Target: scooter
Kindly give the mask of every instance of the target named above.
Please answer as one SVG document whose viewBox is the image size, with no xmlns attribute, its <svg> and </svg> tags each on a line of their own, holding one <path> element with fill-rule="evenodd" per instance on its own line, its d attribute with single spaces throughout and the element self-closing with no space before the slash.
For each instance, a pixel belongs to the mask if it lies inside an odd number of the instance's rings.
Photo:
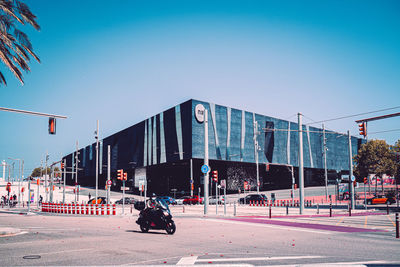
<svg viewBox="0 0 400 267">
<path fill-rule="evenodd" d="M 139 225 L 142 232 L 147 233 L 151 229 L 162 230 L 166 230 L 167 234 L 171 235 L 175 233 L 176 229 L 176 225 L 172 219 L 172 216 L 169 209 L 167 204 L 161 200 L 152 200 L 146 208 L 144 202 L 136 202 L 134 206 L 136 210 L 140 210 L 139 217 L 136 223 Z"/>
</svg>

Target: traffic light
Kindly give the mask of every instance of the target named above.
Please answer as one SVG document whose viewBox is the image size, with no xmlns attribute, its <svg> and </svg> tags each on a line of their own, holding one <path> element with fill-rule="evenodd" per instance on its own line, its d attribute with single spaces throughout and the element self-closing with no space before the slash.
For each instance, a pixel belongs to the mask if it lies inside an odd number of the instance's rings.
<svg viewBox="0 0 400 267">
<path fill-rule="evenodd" d="M 61 163 L 61 169 L 64 169 L 64 163 Z"/>
<path fill-rule="evenodd" d="M 267 173 L 270 169 L 270 166 L 267 162 L 266 167 L 266 168 Z"/>
<path fill-rule="evenodd" d="M 212 173 L 212 177 L 215 182 L 218 182 L 218 171 L 216 170 L 215 169 Z"/>
<path fill-rule="evenodd" d="M 124 175 L 123 170 L 124 169 L 119 169 L 121 170 L 117 170 L 117 178 L 118 180 L 122 180 Z"/>
<path fill-rule="evenodd" d="M 367 184 L 368 180 L 367 177 L 364 177 L 364 184 Z"/>
<path fill-rule="evenodd" d="M 123 180 L 125 180 L 126 182 L 127 178 L 127 174 L 126 171 L 123 175 Z"/>
<path fill-rule="evenodd" d="M 367 131 L 366 122 L 363 122 L 358 125 L 359 127 L 359 134 L 365 137 L 367 136 Z"/>
<path fill-rule="evenodd" d="M 49 134 L 55 135 L 56 133 L 56 119 L 54 118 L 49 118 L 49 123 L 48 128 Z"/>
</svg>

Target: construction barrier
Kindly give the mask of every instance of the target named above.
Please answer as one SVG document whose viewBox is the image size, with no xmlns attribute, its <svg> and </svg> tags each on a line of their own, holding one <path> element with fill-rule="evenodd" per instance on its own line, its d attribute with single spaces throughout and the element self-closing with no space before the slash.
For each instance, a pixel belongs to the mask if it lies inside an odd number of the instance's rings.
<svg viewBox="0 0 400 267">
<path fill-rule="evenodd" d="M 113 204 L 113 215 L 116 215 L 116 206 L 117 205 Z"/>
<path fill-rule="evenodd" d="M 110 215 L 110 204 L 107 204 L 107 215 Z"/>
<path fill-rule="evenodd" d="M 101 204 L 101 215 L 102 215 L 106 214 L 104 212 L 104 204 Z"/>
<path fill-rule="evenodd" d="M 86 215 L 89 215 L 89 204 L 86 204 Z"/>
<path fill-rule="evenodd" d="M 97 208 L 99 208 L 98 205 L 98 204 L 95 205 L 96 209 L 96 215 L 99 215 L 99 209 Z"/>
<path fill-rule="evenodd" d="M 91 215 L 94 215 L 94 208 L 93 204 L 90 205 L 91 211 Z"/>
</svg>

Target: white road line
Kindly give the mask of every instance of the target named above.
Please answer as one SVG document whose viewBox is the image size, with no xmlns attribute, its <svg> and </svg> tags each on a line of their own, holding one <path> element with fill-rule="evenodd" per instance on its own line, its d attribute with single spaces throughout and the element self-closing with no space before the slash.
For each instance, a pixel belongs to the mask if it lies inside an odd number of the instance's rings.
<svg viewBox="0 0 400 267">
<path fill-rule="evenodd" d="M 175 265 L 194 265 L 198 257 L 199 256 L 193 256 L 189 257 L 185 257 L 181 258 L 177 264 Z"/>
<path fill-rule="evenodd" d="M 326 234 L 329 235 L 333 233 L 330 231 L 320 231 L 308 229 L 300 228 L 296 227 L 292 226 L 294 227 L 281 226 L 269 224 L 253 223 L 249 222 L 235 221 L 219 219 L 208 219 L 198 218 L 198 220 L 204 220 L 218 222 L 223 222 L 235 224 L 242 224 L 242 225 L 263 227 L 274 228 L 284 230 L 288 230 L 306 232 L 322 234 Z"/>
<path fill-rule="evenodd" d="M 367 264 L 395 264 L 399 262 L 383 261 L 364 261 L 362 262 L 330 262 L 306 264 L 298 264 L 278 265 L 272 265 L 275 267 L 306 267 L 325 266 L 323 267 L 332 266 L 345 266 L 354 267 L 358 266 L 363 267 L 367 267 Z"/>
<path fill-rule="evenodd" d="M 323 256 L 286 256 L 284 257 L 263 257 L 243 258 L 227 258 L 207 259 L 199 259 L 195 262 L 238 262 L 257 261 L 265 261 L 282 260 L 301 259 L 307 259 L 326 258 Z"/>
<path fill-rule="evenodd" d="M 41 255 L 48 255 L 52 254 L 67 253 L 77 252 L 88 251 L 93 251 L 97 249 L 77 249 L 75 250 L 64 250 L 60 251 L 46 252 L 43 253 L 41 252 L 36 253 L 36 254 Z"/>
</svg>

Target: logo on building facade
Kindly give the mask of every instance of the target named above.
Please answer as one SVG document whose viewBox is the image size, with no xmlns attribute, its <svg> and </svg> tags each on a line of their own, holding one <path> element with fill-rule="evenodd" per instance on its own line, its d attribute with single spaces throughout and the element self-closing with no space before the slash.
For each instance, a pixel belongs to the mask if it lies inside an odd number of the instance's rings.
<svg viewBox="0 0 400 267">
<path fill-rule="evenodd" d="M 204 122 L 205 112 L 205 107 L 201 104 L 197 104 L 195 107 L 195 116 L 196 120 L 200 123 L 203 123 Z"/>
</svg>

